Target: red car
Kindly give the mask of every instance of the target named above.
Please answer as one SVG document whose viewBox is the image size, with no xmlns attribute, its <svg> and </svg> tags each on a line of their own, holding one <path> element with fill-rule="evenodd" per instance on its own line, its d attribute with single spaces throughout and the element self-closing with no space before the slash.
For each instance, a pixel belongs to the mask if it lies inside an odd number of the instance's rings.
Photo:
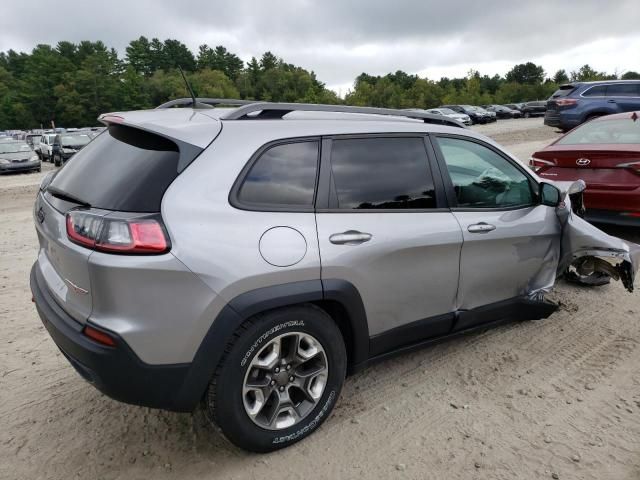
<svg viewBox="0 0 640 480">
<path fill-rule="evenodd" d="M 565 181 L 583 179 L 587 186 L 584 196 L 587 218 L 590 222 L 640 226 L 640 112 L 630 112 L 599 117 L 572 130 L 548 146 L 532 155 L 529 164 L 541 178 L 557 181 Z"/>
</svg>

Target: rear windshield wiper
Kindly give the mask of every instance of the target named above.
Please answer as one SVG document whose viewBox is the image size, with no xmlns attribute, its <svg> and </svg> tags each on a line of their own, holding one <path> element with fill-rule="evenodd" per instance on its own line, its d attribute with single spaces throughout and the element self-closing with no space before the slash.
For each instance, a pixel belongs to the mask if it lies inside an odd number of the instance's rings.
<svg viewBox="0 0 640 480">
<path fill-rule="evenodd" d="M 46 190 L 48 192 L 53 196 L 59 199 L 70 202 L 75 203 L 88 208 L 92 206 L 87 202 L 78 198 L 73 195 L 63 191 L 53 186 L 49 186 Z"/>
</svg>

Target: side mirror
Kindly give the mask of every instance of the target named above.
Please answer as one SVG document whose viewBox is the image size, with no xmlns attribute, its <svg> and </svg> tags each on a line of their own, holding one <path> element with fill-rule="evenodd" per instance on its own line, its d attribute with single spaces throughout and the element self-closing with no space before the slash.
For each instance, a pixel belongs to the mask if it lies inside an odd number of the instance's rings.
<svg viewBox="0 0 640 480">
<path fill-rule="evenodd" d="M 550 184 L 546 183 L 540 183 L 540 192 L 541 204 L 547 206 L 553 207 L 557 207 L 560 203 L 561 199 L 561 195 L 560 190 L 556 187 Z"/>
</svg>

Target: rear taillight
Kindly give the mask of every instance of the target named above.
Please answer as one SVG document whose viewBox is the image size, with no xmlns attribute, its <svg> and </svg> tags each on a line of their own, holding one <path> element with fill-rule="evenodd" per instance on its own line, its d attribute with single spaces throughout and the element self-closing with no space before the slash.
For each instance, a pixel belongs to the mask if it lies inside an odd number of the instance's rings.
<svg viewBox="0 0 640 480">
<path fill-rule="evenodd" d="M 551 167 L 556 165 L 556 163 L 552 161 L 544 160 L 533 157 L 532 156 L 529 160 L 529 165 L 533 171 L 537 172 L 546 167 Z"/>
<path fill-rule="evenodd" d="M 114 253 L 147 254 L 160 254 L 169 251 L 170 247 L 169 239 L 159 215 L 121 218 L 116 216 L 103 216 L 84 210 L 71 210 L 66 217 L 66 225 L 68 237 L 72 242 L 98 251 Z"/>
<path fill-rule="evenodd" d="M 636 162 L 632 162 L 622 163 L 617 165 L 617 168 L 623 168 L 628 169 L 634 172 L 635 173 L 640 175 L 640 161 L 634 161 Z"/>
<path fill-rule="evenodd" d="M 554 100 L 556 104 L 557 105 L 561 107 L 572 106 L 576 105 L 579 101 L 577 99 L 569 98 L 559 98 L 561 99 L 556 99 Z"/>
</svg>

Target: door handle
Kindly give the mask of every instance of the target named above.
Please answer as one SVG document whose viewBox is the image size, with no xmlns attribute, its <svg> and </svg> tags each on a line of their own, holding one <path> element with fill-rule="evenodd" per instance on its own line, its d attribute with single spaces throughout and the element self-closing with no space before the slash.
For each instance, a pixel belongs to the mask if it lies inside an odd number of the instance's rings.
<svg viewBox="0 0 640 480">
<path fill-rule="evenodd" d="M 471 233 L 487 233 L 496 229 L 495 225 L 488 224 L 484 222 L 479 222 L 481 223 L 470 225 L 468 226 L 467 230 Z"/>
<path fill-rule="evenodd" d="M 353 230 L 349 230 L 342 233 L 333 234 L 329 237 L 329 241 L 334 244 L 341 245 L 356 245 L 367 242 L 372 238 L 372 234 L 357 231 Z"/>
<path fill-rule="evenodd" d="M 611 103 L 616 103 L 616 100 L 614 99 L 610 99 L 606 102 Z"/>
</svg>

